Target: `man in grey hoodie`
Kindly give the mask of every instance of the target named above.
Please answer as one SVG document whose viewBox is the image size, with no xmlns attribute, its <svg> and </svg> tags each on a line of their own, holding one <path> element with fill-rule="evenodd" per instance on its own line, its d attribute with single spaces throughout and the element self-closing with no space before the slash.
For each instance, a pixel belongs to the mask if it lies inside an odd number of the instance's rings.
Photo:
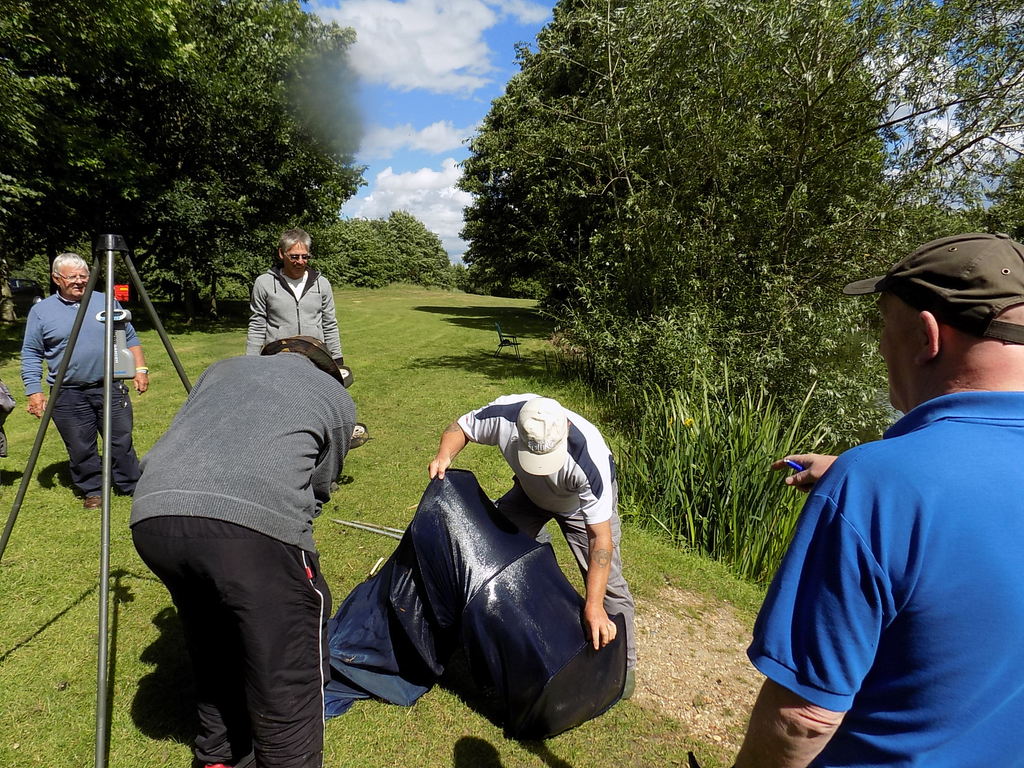
<svg viewBox="0 0 1024 768">
<path fill-rule="evenodd" d="M 331 595 L 320 569 L 311 529 L 349 450 L 356 415 L 354 404 L 341 382 L 341 374 L 322 341 L 308 337 L 291 337 L 267 344 L 261 357 L 241 356 L 216 362 L 201 375 L 166 433 L 144 457 L 131 514 L 132 537 L 140 556 L 167 587 L 180 616 L 194 671 L 199 724 L 195 746 L 196 766 L 238 766 L 252 749 L 259 768 L 321 768 L 324 720 L 323 690 L 330 673 L 325 626 L 331 614 Z"/>
<path fill-rule="evenodd" d="M 246 355 L 259 355 L 263 347 L 271 341 L 297 335 L 311 336 L 324 342 L 332 357 L 339 366 L 343 364 L 342 351 L 331 284 L 321 273 L 309 265 L 312 238 L 303 229 L 290 229 L 281 234 L 277 255 L 278 263 L 256 279 L 252 289 Z"/>
</svg>

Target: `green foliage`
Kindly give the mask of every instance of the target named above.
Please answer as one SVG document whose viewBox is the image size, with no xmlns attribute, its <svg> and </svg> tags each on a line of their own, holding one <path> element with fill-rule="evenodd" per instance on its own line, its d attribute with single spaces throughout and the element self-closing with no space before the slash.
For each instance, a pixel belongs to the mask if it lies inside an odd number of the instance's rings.
<svg viewBox="0 0 1024 768">
<path fill-rule="evenodd" d="M 407 212 L 395 211 L 386 220 L 352 219 L 335 221 L 311 232 L 318 259 L 317 264 L 333 282 L 361 287 L 378 288 L 397 282 L 446 288 L 454 288 L 455 274 L 438 237 L 427 229 L 423 223 Z"/>
<path fill-rule="evenodd" d="M 521 71 L 494 103 L 471 147 L 462 186 L 476 197 L 466 214 L 467 262 L 472 280 L 496 293 L 510 292 L 514 281 L 535 280 L 545 287 L 544 304 L 560 319 L 565 342 L 591 360 L 602 384 L 624 394 L 656 383 L 672 387 L 696 367 L 728 365 L 736 380 L 772 391 L 783 404 L 801 401 L 809 380 L 823 382 L 809 407 L 818 415 L 829 414 L 834 439 L 843 443 L 878 430 L 886 416 L 873 402 L 882 382 L 877 364 L 870 363 L 871 302 L 839 299 L 839 289 L 847 280 L 877 273 L 914 245 L 962 226 L 971 216 L 965 206 L 984 191 L 985 172 L 1001 159 L 999 139 L 1009 136 L 1024 115 L 1024 57 L 1014 32 L 1021 10 L 1009 0 L 974 2 L 786 2 L 723 3 L 712 0 L 618 0 L 595 5 L 565 0 L 538 39 L 537 51 L 520 50 Z M 645 380 L 637 373 L 653 365 L 674 378 Z M 665 362 L 643 357 L 652 353 L 676 355 Z M 659 333 L 680 333 L 679 340 L 658 341 Z"/>
<path fill-rule="evenodd" d="M 987 222 L 992 230 L 1008 233 L 1018 241 L 1024 239 L 1024 160 L 1019 159 L 1008 166 L 1006 173 L 999 186 L 992 195 L 994 202 L 988 213 Z"/>
<path fill-rule="evenodd" d="M 387 233 L 390 250 L 394 254 L 395 272 L 398 281 L 426 286 L 433 285 L 452 288 L 452 278 L 450 262 L 438 236 L 426 228 L 424 224 L 406 211 L 393 211 L 387 221 Z"/>
<path fill-rule="evenodd" d="M 0 233 L 6 240 L 27 243 L 51 257 L 72 241 L 90 241 L 99 232 L 119 232 L 145 258 L 154 293 L 192 302 L 200 290 L 215 299 L 221 282 L 233 292 L 264 267 L 267 239 L 286 227 L 329 221 L 358 185 L 361 169 L 352 166 L 359 120 L 335 121 L 337 113 L 356 114 L 348 100 L 351 82 L 346 56 L 355 34 L 304 12 L 295 0 L 4 0 L 13 13 L 0 13 L 0 95 L 22 106 L 0 122 Z M 315 112 L 306 97 L 313 90 L 321 94 Z M 328 79 L 336 86 L 328 90 L 320 86 Z"/>
<path fill-rule="evenodd" d="M 764 583 L 773 576 L 787 547 L 804 497 L 781 482 L 780 476 L 768 469 L 772 461 L 795 451 L 814 451 L 824 435 L 823 425 L 810 423 L 804 416 L 809 395 L 794 409 L 784 409 L 763 389 L 754 391 L 730 382 L 726 374 L 717 385 L 701 375 L 692 377 L 689 387 L 666 393 L 657 387 L 643 397 L 638 432 L 622 447 L 620 482 L 625 507 L 640 524 L 662 529 L 676 542 L 729 564 L 742 577 Z"/>
</svg>

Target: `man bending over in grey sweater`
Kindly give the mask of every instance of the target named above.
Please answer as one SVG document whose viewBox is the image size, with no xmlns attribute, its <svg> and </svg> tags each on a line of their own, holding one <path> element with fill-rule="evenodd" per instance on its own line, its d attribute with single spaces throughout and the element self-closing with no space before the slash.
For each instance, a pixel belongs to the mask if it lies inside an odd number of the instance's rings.
<svg viewBox="0 0 1024 768">
<path fill-rule="evenodd" d="M 250 764 L 250 750 L 259 768 L 319 768 L 322 764 L 325 684 L 330 675 L 325 629 L 332 612 L 330 590 L 322 577 L 312 533 L 313 518 L 318 515 L 342 466 L 356 422 L 355 405 L 342 384 L 341 374 L 323 342 L 309 337 L 291 337 L 268 343 L 261 355 L 230 358 L 213 364 L 202 374 L 168 430 L 144 458 L 131 514 L 133 540 L 141 557 L 168 588 L 181 620 L 195 675 L 199 724 L 195 747 L 196 765 L 212 768 Z"/>
</svg>

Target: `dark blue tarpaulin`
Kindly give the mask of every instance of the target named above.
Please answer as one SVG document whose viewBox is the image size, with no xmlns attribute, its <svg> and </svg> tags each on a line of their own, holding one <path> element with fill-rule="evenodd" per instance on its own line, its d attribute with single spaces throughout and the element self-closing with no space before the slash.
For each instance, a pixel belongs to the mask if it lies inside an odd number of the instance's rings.
<svg viewBox="0 0 1024 768">
<path fill-rule="evenodd" d="M 625 630 L 622 616 L 612 616 L 618 627 L 616 641 L 596 652 L 585 639 L 581 621 L 583 601 L 559 568 L 551 548 L 520 533 L 499 514 L 469 471 L 448 470 L 444 480 L 433 479 L 398 547 L 377 575 L 354 588 L 329 624 L 332 678 L 327 688 L 328 717 L 344 713 L 356 699 L 373 697 L 408 706 L 435 684 L 455 648 L 462 646 L 477 684 L 496 692 L 507 737 L 523 739 L 547 738 L 605 712 L 622 694 L 625 675 Z"/>
</svg>

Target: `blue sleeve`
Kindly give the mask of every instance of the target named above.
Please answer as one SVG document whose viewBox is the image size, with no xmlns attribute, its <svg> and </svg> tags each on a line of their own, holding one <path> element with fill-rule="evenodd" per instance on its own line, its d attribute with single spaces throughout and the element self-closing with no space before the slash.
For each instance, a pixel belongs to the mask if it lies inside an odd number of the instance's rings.
<svg viewBox="0 0 1024 768">
<path fill-rule="evenodd" d="M 42 325 L 36 305 L 32 307 L 28 315 L 21 353 L 21 373 L 26 395 L 30 395 L 42 392 L 42 381 L 44 352 Z"/>
<path fill-rule="evenodd" d="M 806 503 L 793 540 L 770 588 L 755 625 L 753 641 L 747 652 L 752 664 L 770 679 L 816 705 L 837 712 L 848 711 L 875 657 L 882 630 L 896 613 L 890 584 L 865 538 L 840 510 L 852 505 L 872 503 L 846 488 L 836 491 L 843 504 L 837 505 L 832 496 L 814 493 Z"/>
</svg>

